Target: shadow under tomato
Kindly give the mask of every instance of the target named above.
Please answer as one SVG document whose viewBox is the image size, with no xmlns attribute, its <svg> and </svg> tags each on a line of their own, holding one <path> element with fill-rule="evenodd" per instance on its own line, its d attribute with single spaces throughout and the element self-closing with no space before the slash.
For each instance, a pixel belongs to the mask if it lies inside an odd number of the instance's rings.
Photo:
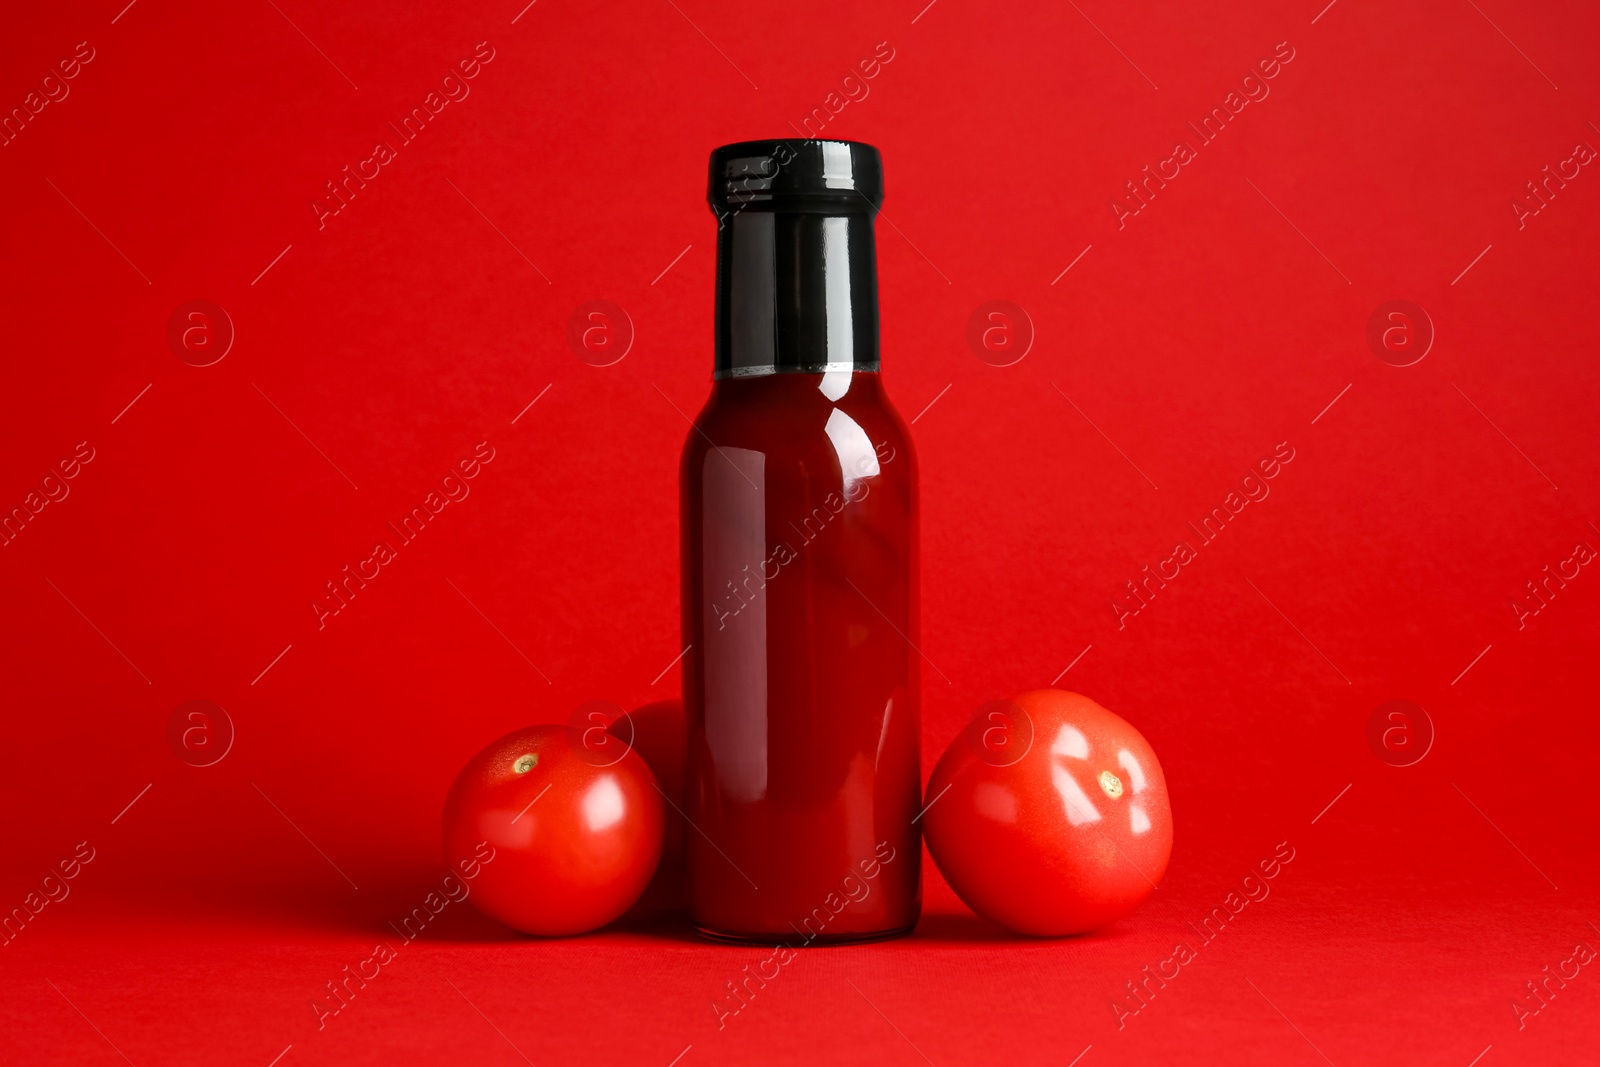
<svg viewBox="0 0 1600 1067">
<path fill-rule="evenodd" d="M 574 938 L 542 938 L 518 932 L 479 912 L 472 904 L 470 882 L 454 884 L 468 889 L 467 897 L 450 900 L 443 881 L 448 873 L 442 863 L 421 856 L 349 866 L 360 887 L 349 885 L 336 870 L 311 861 L 250 871 L 169 863 L 120 871 L 115 884 L 102 884 L 84 895 L 83 909 L 126 920 L 168 920 L 189 927 L 240 927 L 311 936 L 333 934 L 396 941 L 410 933 L 423 943 L 533 945 L 557 943 Z M 911 935 L 875 944 L 891 949 L 897 945 L 951 946 L 1052 945 L 1114 941 L 1132 934 L 1123 924 L 1066 939 L 1037 938 L 1016 934 L 963 909 L 926 912 Z M 604 928 L 577 937 L 715 947 L 715 943 L 697 934 L 683 908 L 654 907 L 629 913 Z"/>
<path fill-rule="evenodd" d="M 384 866 L 347 864 L 353 885 L 337 870 L 306 863 L 290 870 L 286 864 L 267 869 L 217 868 L 195 863 L 187 868 L 174 862 L 120 870 L 118 879 L 93 886 L 96 892 L 83 894 L 86 909 L 118 917 L 181 923 L 186 926 L 242 927 L 310 935 L 337 933 L 397 939 L 396 929 L 419 908 L 429 921 L 411 921 L 427 940 L 487 942 L 522 937 L 481 914 L 471 904 L 470 892 L 461 900 L 449 899 L 444 880 L 448 872 L 441 862 L 418 858 L 415 862 L 400 861 Z"/>
<path fill-rule="evenodd" d="M 1059 937 L 1038 937 L 1016 933 L 970 912 L 938 912 L 924 915 L 910 939 L 926 944 L 971 945 L 1033 945 L 1042 946 L 1107 942 L 1119 940 L 1130 935 L 1116 923 L 1101 930 Z"/>
<path fill-rule="evenodd" d="M 963 913 L 934 913 L 924 914 L 911 936 L 912 940 L 927 943 L 965 944 L 1009 944 L 1031 940 L 971 913 Z"/>
</svg>

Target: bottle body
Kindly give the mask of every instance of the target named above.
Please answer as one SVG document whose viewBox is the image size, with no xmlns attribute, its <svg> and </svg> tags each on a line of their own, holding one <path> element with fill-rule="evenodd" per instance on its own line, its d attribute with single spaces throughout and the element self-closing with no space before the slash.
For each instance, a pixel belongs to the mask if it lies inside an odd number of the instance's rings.
<svg viewBox="0 0 1600 1067">
<path fill-rule="evenodd" d="M 916 464 L 905 425 L 887 400 L 876 372 L 847 370 L 722 378 L 688 436 L 682 463 L 682 557 L 687 737 L 685 802 L 688 819 L 688 900 L 696 928 L 715 938 L 796 944 L 863 940 L 909 932 L 920 908 L 920 846 L 914 822 L 920 799 Z"/>
</svg>

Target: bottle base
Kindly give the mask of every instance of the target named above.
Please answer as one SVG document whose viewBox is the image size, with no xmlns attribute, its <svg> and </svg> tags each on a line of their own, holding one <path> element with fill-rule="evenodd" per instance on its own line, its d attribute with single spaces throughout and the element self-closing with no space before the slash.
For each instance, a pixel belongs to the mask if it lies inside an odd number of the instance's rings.
<svg viewBox="0 0 1600 1067">
<path fill-rule="evenodd" d="M 802 944 L 794 947 L 827 946 L 838 946 L 870 943 L 903 937 L 912 933 L 917 925 L 913 923 L 897 928 L 863 932 L 843 932 L 835 934 L 822 933 L 807 939 L 800 937 Z M 702 938 L 716 943 L 742 945 L 773 945 L 781 943 L 792 944 L 791 940 L 782 933 L 749 933 L 719 930 L 692 923 L 692 928 Z"/>
</svg>

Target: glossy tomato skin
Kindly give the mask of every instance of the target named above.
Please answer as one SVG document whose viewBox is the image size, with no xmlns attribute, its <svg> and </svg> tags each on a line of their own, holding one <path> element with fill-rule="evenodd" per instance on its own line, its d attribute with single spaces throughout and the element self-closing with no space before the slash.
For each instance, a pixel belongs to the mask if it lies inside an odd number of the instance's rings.
<svg viewBox="0 0 1600 1067">
<path fill-rule="evenodd" d="M 479 874 L 469 885 L 471 902 L 488 915 L 522 932 L 563 937 L 593 930 L 619 917 L 640 895 L 656 870 L 664 838 L 664 806 L 650 770 L 636 753 L 623 747 L 620 758 L 608 751 L 602 759 L 582 749 L 583 733 L 569 726 L 537 726 L 505 735 L 479 752 L 463 767 L 447 795 L 442 819 L 445 860 L 454 872 L 469 857 L 480 861 Z M 483 862 L 483 842 L 493 849 L 493 859 Z"/>
<path fill-rule="evenodd" d="M 1172 846 L 1172 819 L 1165 778 L 1152 748 L 1128 722 L 1080 694 L 1046 689 L 1015 696 L 1004 711 L 987 704 L 984 717 L 953 742 L 934 769 L 926 794 L 925 837 L 932 857 L 958 896 L 978 914 L 1017 932 L 1038 936 L 1062 936 L 1098 929 L 1129 913 L 1152 892 L 1167 868 Z"/>
</svg>

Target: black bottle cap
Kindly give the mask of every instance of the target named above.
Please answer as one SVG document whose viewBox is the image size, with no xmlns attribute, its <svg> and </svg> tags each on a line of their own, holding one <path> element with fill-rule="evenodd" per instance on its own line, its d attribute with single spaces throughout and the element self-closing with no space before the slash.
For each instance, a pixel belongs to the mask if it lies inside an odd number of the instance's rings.
<svg viewBox="0 0 1600 1067">
<path fill-rule="evenodd" d="M 790 139 L 738 143 L 717 148 L 711 155 L 708 199 L 718 220 L 714 378 L 741 378 L 783 373 L 825 374 L 844 370 L 874 372 L 879 369 L 879 333 L 874 221 L 884 191 L 879 151 L 869 145 L 840 141 Z"/>
<path fill-rule="evenodd" d="M 717 216 L 744 210 L 817 211 L 839 213 L 863 209 L 875 214 L 883 199 L 883 173 L 879 150 L 868 144 L 835 140 L 779 139 L 736 143 L 717 148 L 711 153 L 708 199 Z"/>
</svg>

